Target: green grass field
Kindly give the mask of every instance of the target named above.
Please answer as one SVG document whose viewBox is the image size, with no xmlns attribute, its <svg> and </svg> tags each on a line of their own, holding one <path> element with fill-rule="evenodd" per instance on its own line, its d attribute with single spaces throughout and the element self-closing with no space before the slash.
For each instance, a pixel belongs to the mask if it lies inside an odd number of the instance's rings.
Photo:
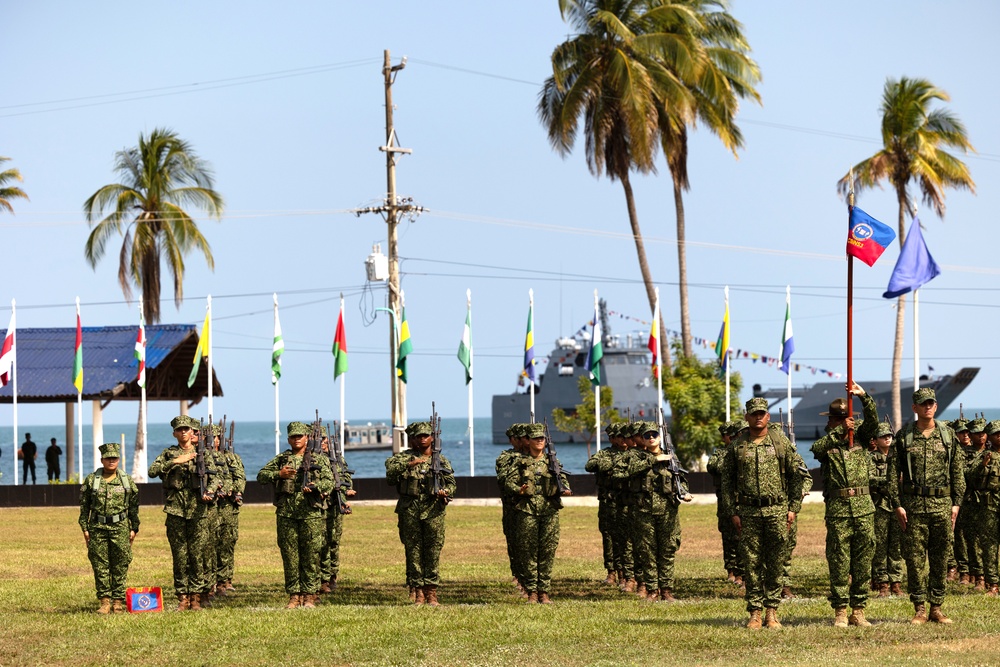
<svg viewBox="0 0 1000 667">
<path fill-rule="evenodd" d="M 341 586 L 314 610 L 285 610 L 280 558 L 275 542 L 273 507 L 255 506 L 243 508 L 235 581 L 239 594 L 204 612 L 172 612 L 102 617 L 96 615 L 92 575 L 73 508 L 0 509 L 4 535 L 0 557 L 0 665 L 104 665 L 247 664 L 628 665 L 660 662 L 703 665 L 856 664 L 889 665 L 997 664 L 1000 660 L 1000 601 L 955 587 L 944 605 L 955 625 L 909 626 L 912 607 L 906 599 L 875 600 L 867 608 L 872 629 L 835 629 L 827 600 L 822 506 L 812 504 L 802 514 L 793 578 L 799 598 L 781 605 L 782 631 L 750 631 L 742 627 L 746 618 L 741 593 L 724 581 L 714 504 L 682 507 L 683 544 L 677 560 L 677 604 L 645 603 L 604 585 L 595 508 L 573 507 L 562 511 L 562 535 L 554 575 L 554 606 L 527 605 L 517 598 L 509 581 L 498 507 L 453 506 L 449 508 L 440 609 L 410 606 L 403 585 L 403 557 L 391 506 L 360 506 L 347 518 L 342 551 Z M 163 586 L 167 605 L 173 607 L 170 558 L 160 510 L 144 507 L 129 580 L 131 586 Z"/>
</svg>

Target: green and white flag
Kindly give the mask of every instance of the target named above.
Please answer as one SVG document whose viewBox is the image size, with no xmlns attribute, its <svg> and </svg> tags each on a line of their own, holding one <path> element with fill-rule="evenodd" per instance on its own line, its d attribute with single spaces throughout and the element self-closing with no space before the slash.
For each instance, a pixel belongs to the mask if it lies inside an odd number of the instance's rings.
<svg viewBox="0 0 1000 667">
<path fill-rule="evenodd" d="M 595 303 L 595 311 L 593 333 L 592 339 L 585 366 L 590 373 L 591 383 L 596 386 L 600 385 L 600 362 L 603 356 L 603 338 L 599 313 Z"/>
<path fill-rule="evenodd" d="M 284 351 L 284 345 L 278 313 L 277 305 L 275 302 L 274 319 L 274 334 L 272 350 L 271 366 L 272 384 L 277 384 L 281 376 L 281 357 Z"/>
<path fill-rule="evenodd" d="M 466 382 L 467 386 L 472 380 L 472 353 L 471 330 L 471 304 L 468 309 L 461 342 L 458 351 L 457 356 L 465 369 Z"/>
</svg>

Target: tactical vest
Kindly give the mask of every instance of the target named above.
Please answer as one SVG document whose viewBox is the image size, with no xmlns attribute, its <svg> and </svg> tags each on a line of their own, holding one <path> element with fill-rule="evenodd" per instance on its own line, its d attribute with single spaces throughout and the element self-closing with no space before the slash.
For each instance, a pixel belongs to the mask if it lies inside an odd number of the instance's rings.
<svg viewBox="0 0 1000 667">
<path fill-rule="evenodd" d="M 904 483 L 912 487 L 913 483 L 911 476 L 911 463 L 909 450 L 913 443 L 916 423 L 913 423 L 906 427 L 904 432 L 903 443 L 907 459 L 907 465 L 902 466 L 902 478 Z M 955 443 L 953 440 L 953 432 L 946 422 L 938 420 L 933 420 L 940 433 L 943 446 L 946 452 L 949 470 L 954 453 Z M 917 495 L 946 495 L 943 493 L 921 493 Z"/>
</svg>

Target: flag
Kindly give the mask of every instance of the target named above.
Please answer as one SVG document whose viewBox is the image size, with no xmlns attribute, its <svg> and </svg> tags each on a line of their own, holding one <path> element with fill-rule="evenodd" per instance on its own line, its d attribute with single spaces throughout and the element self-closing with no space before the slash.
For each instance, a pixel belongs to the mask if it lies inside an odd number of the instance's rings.
<svg viewBox="0 0 1000 667">
<path fill-rule="evenodd" d="M 726 303 L 724 317 L 715 348 L 715 352 L 720 360 L 720 367 L 724 372 L 728 363 L 728 354 L 730 343 L 730 322 L 728 300 Z"/>
<path fill-rule="evenodd" d="M 410 334 L 405 312 L 405 306 L 402 310 L 400 330 L 400 339 L 398 351 L 397 371 L 397 375 L 405 384 L 407 381 L 407 369 L 406 358 L 412 350 L 412 344 L 410 338 Z"/>
<path fill-rule="evenodd" d="M 465 370 L 466 384 L 468 385 L 472 379 L 472 353 L 471 330 L 471 304 L 467 311 L 467 316 L 464 327 L 461 341 L 458 349 L 457 356 Z"/>
<path fill-rule="evenodd" d="M 793 338 L 792 323 L 790 317 L 790 303 L 786 303 L 786 314 L 784 322 L 781 352 L 781 362 L 780 370 L 786 374 L 790 374 L 790 360 L 795 348 Z"/>
<path fill-rule="evenodd" d="M 603 339 L 600 320 L 595 306 L 595 313 L 593 333 L 585 365 L 591 376 L 590 381 L 595 386 L 600 386 L 600 362 L 603 356 Z"/>
<path fill-rule="evenodd" d="M 915 215 L 909 233 L 905 239 L 885 293 L 883 298 L 895 298 L 919 288 L 940 274 L 940 269 L 929 252 L 922 235 L 920 222 Z"/>
<path fill-rule="evenodd" d="M 12 375 L 13 363 L 15 355 L 14 343 L 15 333 L 15 313 L 12 309 L 12 313 L 0 353 L 0 387 L 5 386 L 10 382 Z"/>
<path fill-rule="evenodd" d="M 203 357 L 207 357 L 209 349 L 210 325 L 210 312 L 206 312 L 205 318 L 200 339 L 196 348 L 192 369 L 187 382 L 188 388 L 192 387 L 197 377 Z"/>
<path fill-rule="evenodd" d="M 82 349 L 82 331 L 79 307 L 77 307 L 77 321 L 75 341 L 75 349 L 73 369 L 72 382 L 77 390 L 78 394 L 82 394 L 83 388 L 83 372 Z"/>
<path fill-rule="evenodd" d="M 858 258 L 870 266 L 874 264 L 884 251 L 892 242 L 896 236 L 892 228 L 870 216 L 858 207 L 852 207 L 849 222 L 849 231 L 846 248 L 847 254 Z"/>
<path fill-rule="evenodd" d="M 654 316 L 649 337 L 647 346 L 652 355 L 652 374 L 654 378 L 658 377 L 659 336 L 659 303 L 657 299 L 654 311 Z"/>
<path fill-rule="evenodd" d="M 274 332 L 272 351 L 271 366 L 272 384 L 277 384 L 281 376 L 281 357 L 284 351 L 284 345 L 277 308 L 275 305 Z"/>
<path fill-rule="evenodd" d="M 137 375 L 137 384 L 140 388 L 144 388 L 146 383 L 145 349 L 146 343 L 144 326 L 141 317 L 136 341 L 135 345 L 134 356 L 137 361 L 138 370 Z"/>
<path fill-rule="evenodd" d="M 341 309 L 338 319 L 332 351 L 335 361 L 334 377 L 335 381 L 341 374 L 348 372 L 348 351 L 343 316 L 343 310 Z"/>
<path fill-rule="evenodd" d="M 533 383 L 536 381 L 533 336 L 533 303 L 529 308 L 525 344 L 524 361 L 522 373 L 527 378 Z"/>
</svg>

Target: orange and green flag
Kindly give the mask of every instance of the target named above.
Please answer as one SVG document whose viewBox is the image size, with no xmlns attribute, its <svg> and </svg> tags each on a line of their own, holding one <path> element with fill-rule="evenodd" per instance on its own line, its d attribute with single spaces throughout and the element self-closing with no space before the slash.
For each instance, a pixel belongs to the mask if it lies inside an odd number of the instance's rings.
<svg viewBox="0 0 1000 667">
<path fill-rule="evenodd" d="M 76 315 L 76 325 L 75 348 L 72 379 L 72 383 L 77 390 L 78 394 L 82 394 L 83 390 L 83 371 L 82 348 L 82 330 L 79 303 L 79 299 L 77 299 L 76 306 L 77 310 Z"/>
</svg>

